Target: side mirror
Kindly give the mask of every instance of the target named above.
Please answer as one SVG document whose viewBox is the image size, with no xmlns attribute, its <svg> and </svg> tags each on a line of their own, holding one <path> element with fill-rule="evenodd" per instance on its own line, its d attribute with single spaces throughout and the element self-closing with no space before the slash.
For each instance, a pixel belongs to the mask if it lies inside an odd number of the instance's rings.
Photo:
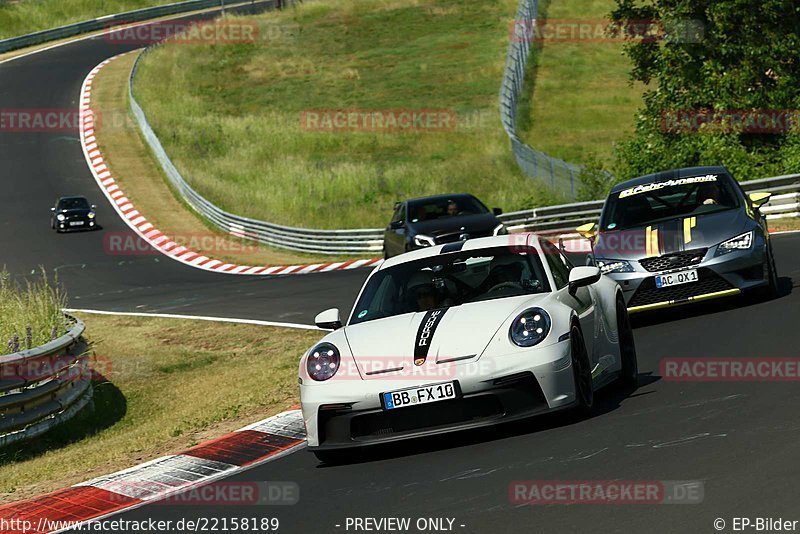
<svg viewBox="0 0 800 534">
<path fill-rule="evenodd" d="M 580 267 L 575 267 L 570 271 L 569 278 L 569 290 L 570 294 L 574 295 L 578 288 L 591 285 L 599 281 L 601 277 L 601 272 L 598 267 L 590 266 L 584 266 Z"/>
<path fill-rule="evenodd" d="M 594 241 L 598 235 L 598 231 L 599 227 L 597 223 L 587 223 L 577 228 L 576 230 L 580 235 L 589 240 Z"/>
<path fill-rule="evenodd" d="M 96 205 L 92 204 L 91 207 L 92 210 L 96 209 Z"/>
<path fill-rule="evenodd" d="M 390 223 L 389 228 L 393 230 L 397 230 L 403 228 L 404 226 L 404 221 L 400 220 L 398 221 L 394 221 Z"/>
<path fill-rule="evenodd" d="M 758 209 L 768 202 L 771 198 L 772 194 L 768 192 L 755 192 L 749 194 L 750 200 L 754 208 Z"/>
<path fill-rule="evenodd" d="M 496 207 L 492 209 L 494 215 L 497 216 L 502 215 L 503 213 L 502 209 Z"/>
<path fill-rule="evenodd" d="M 317 327 L 321 329 L 332 330 L 336 330 L 342 327 L 342 324 L 340 318 L 340 313 L 338 308 L 331 308 L 320 313 L 316 316 L 314 321 Z"/>
</svg>

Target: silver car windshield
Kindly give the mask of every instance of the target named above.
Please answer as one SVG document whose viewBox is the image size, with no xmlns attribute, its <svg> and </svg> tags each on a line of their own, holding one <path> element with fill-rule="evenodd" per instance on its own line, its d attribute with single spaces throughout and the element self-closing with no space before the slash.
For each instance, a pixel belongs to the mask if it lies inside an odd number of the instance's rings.
<svg viewBox="0 0 800 534">
<path fill-rule="evenodd" d="M 551 291 L 538 254 L 515 251 L 506 247 L 493 248 L 439 255 L 402 264 L 378 271 L 369 281 L 358 301 L 350 324 L 403 314 L 460 305 L 467 303 Z"/>
</svg>

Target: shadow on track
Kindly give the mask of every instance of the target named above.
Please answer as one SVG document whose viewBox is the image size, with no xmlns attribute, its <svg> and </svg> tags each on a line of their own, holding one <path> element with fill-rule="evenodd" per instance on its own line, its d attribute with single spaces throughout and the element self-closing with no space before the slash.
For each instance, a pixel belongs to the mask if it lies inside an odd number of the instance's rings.
<svg viewBox="0 0 800 534">
<path fill-rule="evenodd" d="M 677 306 L 654 311 L 630 315 L 633 329 L 668 323 L 689 318 L 720 313 L 742 308 L 754 306 L 788 297 L 793 291 L 794 285 L 792 279 L 788 277 L 779 277 L 778 282 L 778 295 L 772 298 L 756 294 L 747 293 L 737 296 Z"/>
<path fill-rule="evenodd" d="M 112 426 L 122 419 L 127 411 L 127 402 L 125 397 L 122 393 L 114 384 L 100 376 L 92 381 L 94 392 L 92 402 L 71 419 L 59 425 L 42 435 L 34 439 L 12 444 L 0 450 L 0 467 L 19 462 L 32 459 L 51 451 L 59 449 L 92 436 Z"/>
<path fill-rule="evenodd" d="M 367 463 L 452 449 L 527 435 L 567 426 L 578 424 L 587 419 L 604 415 L 618 409 L 625 399 L 650 394 L 654 392 L 626 391 L 612 386 L 603 388 L 595 392 L 594 404 L 590 417 L 583 416 L 573 409 L 531 417 L 520 421 L 500 422 L 495 425 L 477 429 L 467 430 L 362 448 L 342 451 L 336 454 L 333 462 L 317 464 L 317 468 L 325 469 L 343 465 Z M 639 373 L 637 388 L 641 388 L 656 382 L 662 378 L 651 373 Z"/>
</svg>

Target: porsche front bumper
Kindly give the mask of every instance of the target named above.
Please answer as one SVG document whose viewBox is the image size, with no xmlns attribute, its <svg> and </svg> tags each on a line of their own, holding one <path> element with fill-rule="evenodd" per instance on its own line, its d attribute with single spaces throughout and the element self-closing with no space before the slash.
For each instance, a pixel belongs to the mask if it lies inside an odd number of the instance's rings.
<svg viewBox="0 0 800 534">
<path fill-rule="evenodd" d="M 491 425 L 570 407 L 576 402 L 569 341 L 562 341 L 541 349 L 529 349 L 480 361 L 480 365 L 464 364 L 452 366 L 452 371 L 438 380 L 421 378 L 412 380 L 376 379 L 301 385 L 301 405 L 307 430 L 309 450 L 325 450 L 365 446 Z M 381 405 L 381 394 L 388 391 L 450 381 L 455 382 L 459 398 L 426 404 L 386 410 Z"/>
</svg>

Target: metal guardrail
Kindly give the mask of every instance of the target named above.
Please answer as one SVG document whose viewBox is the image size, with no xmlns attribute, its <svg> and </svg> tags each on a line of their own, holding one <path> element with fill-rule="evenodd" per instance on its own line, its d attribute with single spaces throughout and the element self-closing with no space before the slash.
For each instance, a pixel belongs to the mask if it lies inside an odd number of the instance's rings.
<svg viewBox="0 0 800 534">
<path fill-rule="evenodd" d="M 137 59 L 131 72 L 129 83 L 129 98 L 132 114 L 143 136 L 165 173 L 170 183 L 186 202 L 194 210 L 221 229 L 235 236 L 248 238 L 267 245 L 298 251 L 319 254 L 374 254 L 382 251 L 383 237 L 383 229 L 326 230 L 290 227 L 252 219 L 227 212 L 216 206 L 193 189 L 181 175 L 166 153 L 160 141 L 147 120 L 143 110 L 134 97 L 134 80 L 139 63 L 152 47 L 145 50 Z"/>
<path fill-rule="evenodd" d="M 520 169 L 526 176 L 544 181 L 570 198 L 575 198 L 577 179 L 581 168 L 538 151 L 523 142 L 519 137 L 517 131 L 517 118 L 518 102 L 524 87 L 524 77 L 534 35 L 533 26 L 538 18 L 538 0 L 520 0 L 508 49 L 506 63 L 499 96 L 499 107 L 503 126 L 510 140 L 515 158 Z"/>
<path fill-rule="evenodd" d="M 86 33 L 111 28 L 117 25 L 141 21 L 174 14 L 243 3 L 245 0 L 190 0 L 180 2 L 109 15 L 90 20 L 41 31 L 21 36 L 0 40 L 0 54 L 5 52 Z"/>
<path fill-rule="evenodd" d="M 25 439 L 33 438 L 70 419 L 91 401 L 93 392 L 88 365 L 88 357 L 81 349 L 80 337 L 85 329 L 84 323 L 73 317 L 74 324 L 66 334 L 42 346 L 0 357 L 0 447 Z"/>
</svg>

